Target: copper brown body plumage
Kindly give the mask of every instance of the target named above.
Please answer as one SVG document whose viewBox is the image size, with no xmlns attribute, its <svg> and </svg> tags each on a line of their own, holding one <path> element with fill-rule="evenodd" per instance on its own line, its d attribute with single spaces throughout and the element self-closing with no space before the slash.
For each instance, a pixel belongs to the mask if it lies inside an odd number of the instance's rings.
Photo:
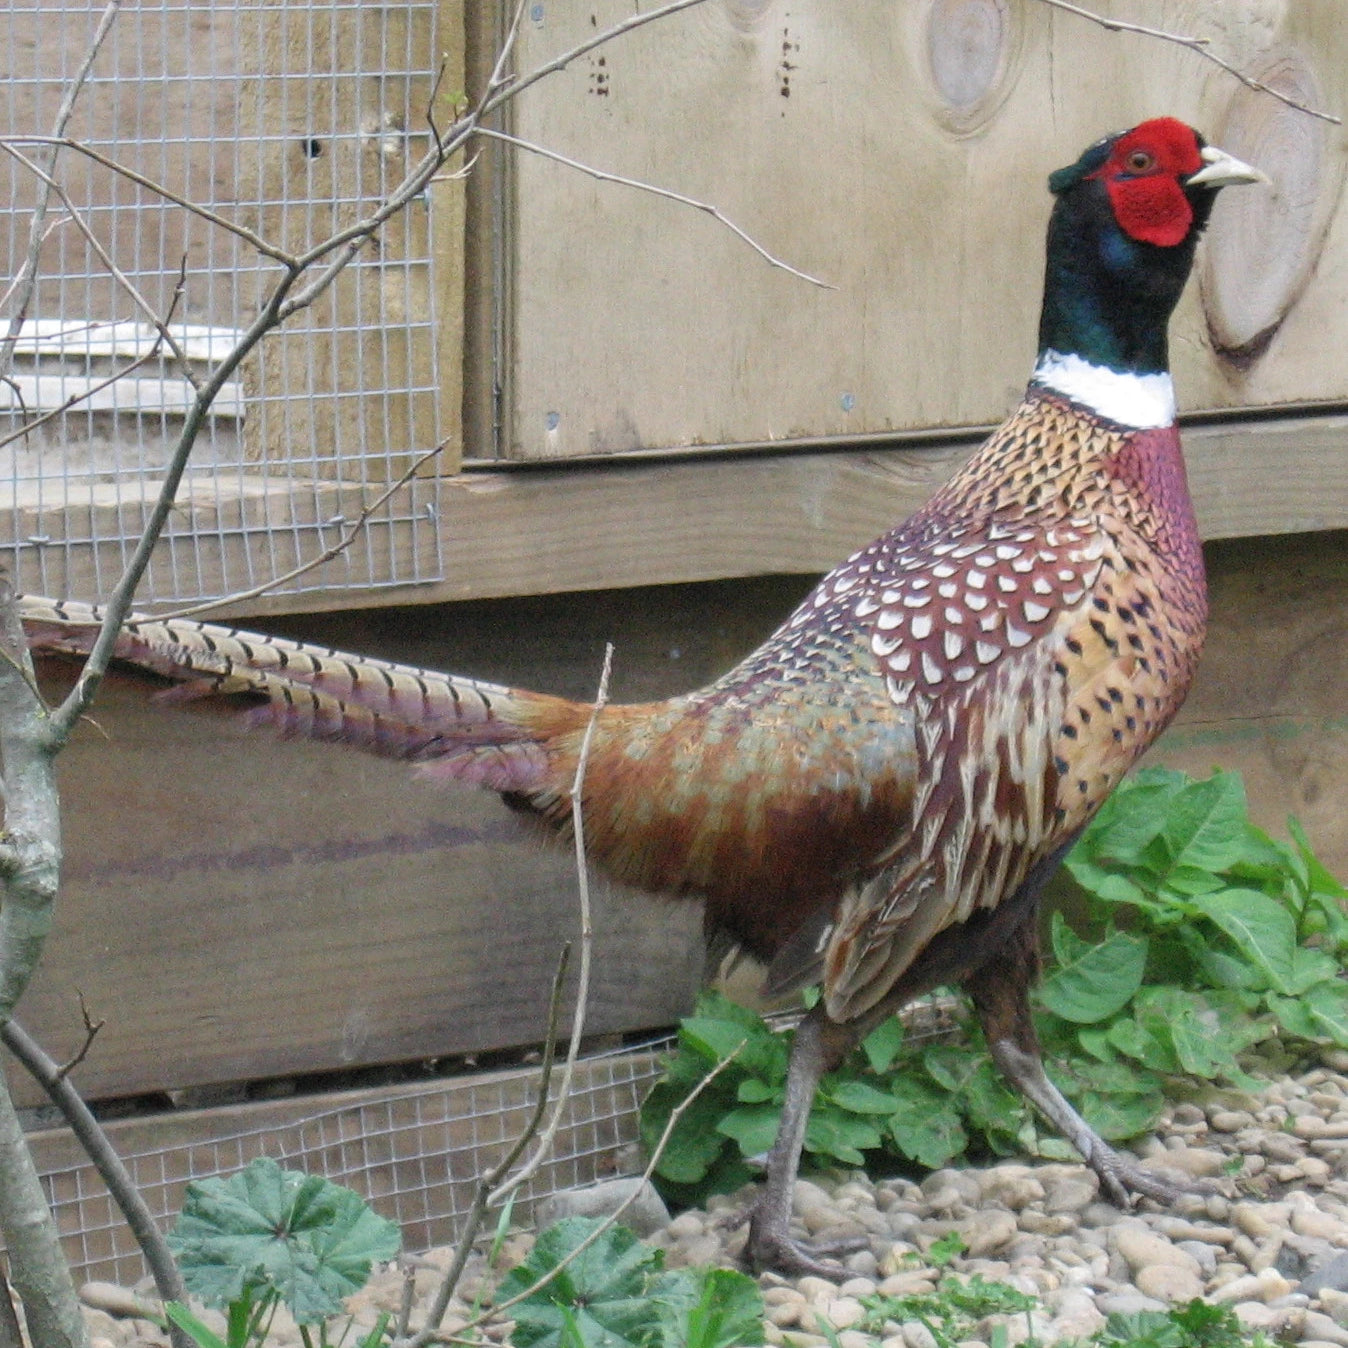
<svg viewBox="0 0 1348 1348">
<path fill-rule="evenodd" d="M 1180 705 L 1195 673 L 1206 617 L 1202 560 L 1165 370 L 1165 329 L 1217 188 L 1259 176 L 1167 118 L 1093 145 L 1074 166 L 1055 174 L 1039 364 L 1023 403 L 925 508 L 833 570 L 766 643 L 710 687 L 662 703 L 605 707 L 597 716 L 583 799 L 590 859 L 614 876 L 659 893 L 704 897 L 709 921 L 767 964 L 772 989 L 820 982 L 823 996 L 797 1032 L 783 1121 L 751 1229 L 751 1258 L 788 1269 L 829 1269 L 825 1255 L 790 1234 L 792 1184 L 817 1077 L 884 1015 L 939 983 L 965 983 L 998 1066 L 1082 1152 L 1112 1197 L 1168 1195 L 1167 1185 L 1104 1145 L 1046 1078 L 1030 1018 L 1028 991 L 1037 970 L 1036 911 L 1039 890 L 1064 850 Z M 183 682 L 176 696 L 248 692 L 261 700 L 255 715 L 290 733 L 337 739 L 423 763 L 429 775 L 478 783 L 563 830 L 571 818 L 570 788 L 591 708 L 562 699 L 194 623 L 138 619 L 126 625 L 118 654 Z M 34 644 L 72 652 L 89 648 L 93 610 L 27 599 L 23 611 Z"/>
</svg>

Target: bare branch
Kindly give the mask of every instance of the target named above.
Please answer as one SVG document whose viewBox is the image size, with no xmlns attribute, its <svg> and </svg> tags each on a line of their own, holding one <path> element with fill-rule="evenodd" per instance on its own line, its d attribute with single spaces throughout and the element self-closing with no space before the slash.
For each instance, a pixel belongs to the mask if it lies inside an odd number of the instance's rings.
<svg viewBox="0 0 1348 1348">
<path fill-rule="evenodd" d="M 157 1292 L 163 1301 L 187 1299 L 181 1277 L 154 1218 L 100 1124 L 65 1074 L 73 1064 L 60 1068 L 12 1017 L 0 1027 L 0 1039 L 47 1092 L 99 1173 L 109 1193 L 118 1206 L 139 1245 L 154 1278 Z M 171 1326 L 175 1348 L 191 1348 L 189 1339 Z M 89 1016 L 80 997 L 88 1044 Z"/>
<path fill-rule="evenodd" d="M 106 1023 L 105 1018 L 95 1021 L 92 1017 L 82 991 L 77 992 L 85 1035 L 83 1042 L 73 1056 L 55 1069 L 55 1079 L 58 1083 L 66 1080 L 71 1072 L 85 1059 L 97 1036 Z"/>
<path fill-rule="evenodd" d="M 636 14 L 623 21 L 593 35 L 564 53 L 536 68 L 524 77 L 511 79 L 500 76 L 501 61 L 492 78 L 498 84 L 494 90 L 490 85 L 475 114 L 475 118 L 480 119 L 537 82 L 564 69 L 573 61 L 595 49 L 633 30 L 704 2 L 704 0 L 672 0 L 672 2 L 648 11 Z M 513 41 L 513 31 L 508 43 Z"/>
<path fill-rule="evenodd" d="M 492 1202 L 499 1203 L 516 1191 L 536 1173 L 551 1150 L 569 1097 L 581 1043 L 588 1001 L 593 940 L 588 864 L 585 848 L 583 799 L 585 776 L 595 729 L 600 715 L 607 702 L 614 647 L 607 643 L 596 698 L 582 739 L 572 786 L 572 818 L 580 923 L 580 954 L 577 988 L 571 1035 L 556 1107 L 528 1162 L 492 1194 Z"/>
<path fill-rule="evenodd" d="M 238 237 L 264 256 L 268 257 L 288 268 L 295 267 L 295 259 L 290 253 L 272 244 L 255 232 L 231 219 L 181 194 L 132 168 L 113 159 L 85 142 L 66 137 L 36 136 L 0 136 L 0 143 L 11 146 L 30 145 L 64 147 L 87 158 L 114 173 L 194 215 Z"/>
<path fill-rule="evenodd" d="M 157 497 L 131 557 L 105 605 L 101 628 L 77 681 L 61 705 L 49 717 L 46 728 L 49 752 L 59 751 L 93 700 L 112 658 L 121 627 L 131 609 L 132 600 L 172 508 L 197 435 L 215 397 L 258 341 L 278 324 L 277 312 L 298 275 L 292 271 L 282 280 L 236 344 L 207 377 L 187 413 L 165 470 Z"/>
<path fill-rule="evenodd" d="M 38 165 L 9 144 L 0 141 L 0 148 L 35 174 L 58 196 L 73 222 L 83 235 L 93 251 L 118 284 L 157 331 L 161 340 L 175 356 L 187 381 L 197 390 L 200 386 L 200 381 L 191 368 L 186 355 L 166 324 L 125 274 L 117 266 L 83 216 L 77 209 L 62 185 Z M 180 269 L 180 289 L 183 283 Z"/>
<path fill-rule="evenodd" d="M 511 21 L 494 64 L 493 70 L 484 92 L 484 99 L 509 82 L 509 78 L 506 73 L 518 35 L 528 0 L 517 0 Z M 480 106 L 478 110 L 479 117 L 489 110 Z"/>
<path fill-rule="evenodd" d="M 151 349 L 101 380 L 72 395 L 57 406 L 25 422 L 15 429 L 0 436 L 0 447 L 27 436 L 35 429 L 57 418 L 103 390 L 117 383 L 158 357 L 158 342 Z"/>
<path fill-rule="evenodd" d="M 499 1162 L 480 1178 L 451 1264 L 442 1277 L 421 1329 L 408 1338 L 409 1307 L 401 1317 L 393 1348 L 421 1348 L 439 1337 L 438 1329 L 470 1254 L 483 1218 L 498 1184 L 509 1172 L 537 1132 L 547 1105 L 554 1062 L 563 989 L 571 950 L 569 942 L 563 946 L 553 980 L 549 1003 L 548 1020 L 538 1087 L 538 1097 L 530 1118 L 516 1140 Z"/>
<path fill-rule="evenodd" d="M 559 1271 L 569 1265 L 615 1224 L 639 1195 L 641 1185 L 637 1185 L 629 1195 L 588 1235 L 575 1245 L 556 1266 L 530 1286 L 506 1300 L 495 1302 L 489 1310 L 462 1327 L 461 1333 L 468 1334 L 478 1325 L 534 1294 L 554 1278 Z M 708 1071 L 684 1099 L 672 1109 L 640 1177 L 642 1183 L 650 1181 L 674 1131 L 684 1114 L 716 1077 L 737 1059 L 747 1041 L 742 1040 L 728 1055 Z M 453 1342 L 475 1342 L 470 1339 L 452 1338 Z"/>
<path fill-rule="evenodd" d="M 1342 125 L 1342 118 L 1324 111 L 1312 108 L 1275 88 L 1250 76 L 1212 51 L 1209 39 L 1166 31 L 1143 25 L 1110 18 L 1065 0 L 1039 0 L 1043 4 L 1088 20 L 1109 31 L 1135 34 L 1170 43 L 1193 51 L 1228 73 L 1250 89 L 1267 94 L 1295 110 L 1335 125 Z"/>
<path fill-rule="evenodd" d="M 27 253 L 16 280 L 18 303 L 10 315 L 5 336 L 0 341 L 0 371 L 8 371 L 12 363 L 15 344 L 32 300 L 42 244 L 45 237 L 45 220 L 49 202 L 49 190 L 40 190 L 31 217 Z M 54 122 L 52 134 L 53 145 L 44 168 L 49 169 L 55 164 L 56 155 L 80 93 L 120 8 L 121 0 L 108 0 L 102 16 L 78 70 L 65 91 Z"/>
<path fill-rule="evenodd" d="M 598 180 L 634 188 L 693 208 L 708 214 L 737 236 L 771 265 L 809 283 L 825 289 L 834 290 L 838 287 L 802 271 L 778 258 L 732 221 L 716 206 L 650 183 L 601 170 L 529 140 L 479 125 L 474 134 L 504 142 L 577 170 Z"/>
</svg>

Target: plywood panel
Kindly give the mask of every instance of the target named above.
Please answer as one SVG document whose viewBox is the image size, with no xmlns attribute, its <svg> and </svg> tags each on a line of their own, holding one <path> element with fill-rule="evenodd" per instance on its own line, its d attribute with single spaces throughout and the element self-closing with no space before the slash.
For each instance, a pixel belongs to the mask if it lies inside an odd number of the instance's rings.
<svg viewBox="0 0 1348 1348">
<path fill-rule="evenodd" d="M 617 41 L 534 88 L 514 107 L 518 134 L 591 164 L 713 202 L 779 256 L 837 286 L 823 291 L 773 269 L 708 217 L 525 154 L 517 155 L 509 252 L 511 308 L 503 452 L 528 458 L 994 423 L 1018 396 L 1034 353 L 1049 173 L 1103 133 L 1165 111 L 1230 140 L 1275 175 L 1280 189 L 1219 202 L 1211 234 L 1213 259 L 1180 308 L 1173 351 L 1182 404 L 1192 410 L 1348 397 L 1348 366 L 1339 358 L 1348 296 L 1348 222 L 1342 204 L 1345 134 L 1286 109 L 1250 106 L 1242 86 L 1188 50 L 1111 32 L 1029 0 L 871 5 L 716 0 Z M 1101 11 L 1210 38 L 1214 49 L 1342 114 L 1348 77 L 1348 33 L 1332 0 L 1281 7 L 1177 0 L 1144 8 L 1116 0 Z M 520 41 L 524 69 L 631 12 L 616 0 L 530 10 Z M 991 47 L 968 54 L 954 25 L 974 7 Z"/>
</svg>

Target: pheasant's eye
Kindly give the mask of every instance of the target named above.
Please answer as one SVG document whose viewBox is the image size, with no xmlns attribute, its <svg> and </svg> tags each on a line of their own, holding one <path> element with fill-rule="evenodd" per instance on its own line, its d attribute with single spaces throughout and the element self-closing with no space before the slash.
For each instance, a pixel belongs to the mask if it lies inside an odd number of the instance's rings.
<svg viewBox="0 0 1348 1348">
<path fill-rule="evenodd" d="M 1136 174 L 1148 173 L 1154 167 L 1155 161 L 1152 155 L 1144 150 L 1135 150 L 1127 156 L 1126 165 L 1129 172 Z"/>
</svg>

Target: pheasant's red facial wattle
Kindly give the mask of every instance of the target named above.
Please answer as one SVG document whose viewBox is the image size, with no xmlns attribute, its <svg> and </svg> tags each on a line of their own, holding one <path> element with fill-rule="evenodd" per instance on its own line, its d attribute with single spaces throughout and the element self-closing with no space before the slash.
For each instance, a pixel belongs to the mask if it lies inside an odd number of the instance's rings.
<svg viewBox="0 0 1348 1348">
<path fill-rule="evenodd" d="M 1104 180 L 1118 225 L 1133 239 L 1163 247 L 1173 247 L 1183 242 L 1193 224 L 1193 210 L 1180 181 L 1202 167 L 1201 145 L 1192 129 L 1174 118 L 1161 118 L 1143 123 L 1117 140 L 1106 163 L 1091 176 Z"/>
</svg>

